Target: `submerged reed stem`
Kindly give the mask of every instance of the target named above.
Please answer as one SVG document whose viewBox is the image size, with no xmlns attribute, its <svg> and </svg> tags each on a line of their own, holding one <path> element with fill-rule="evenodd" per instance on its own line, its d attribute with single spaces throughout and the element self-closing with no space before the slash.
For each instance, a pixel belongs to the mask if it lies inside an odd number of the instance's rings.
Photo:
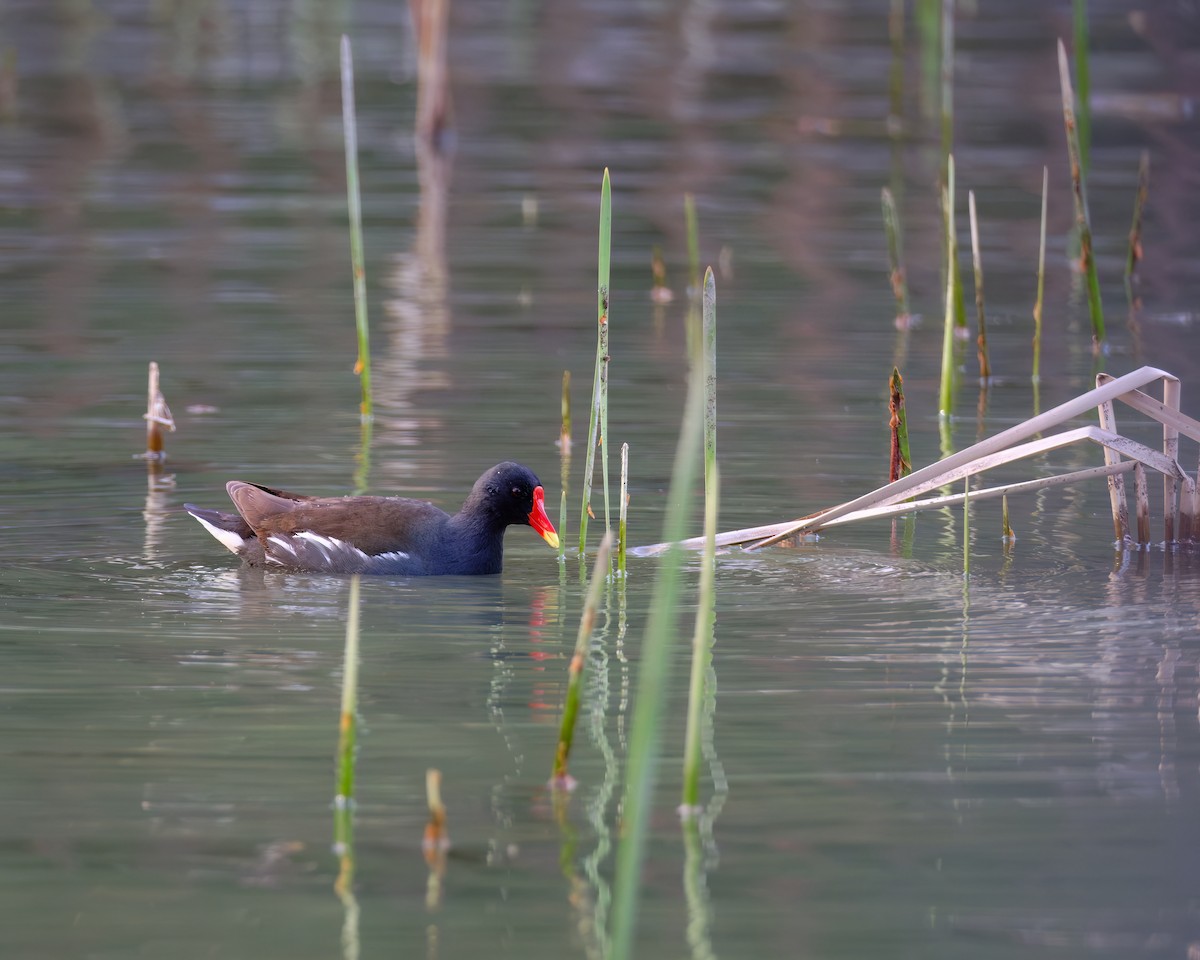
<svg viewBox="0 0 1200 960">
<path fill-rule="evenodd" d="M 701 712 L 704 696 L 704 681 L 711 658 L 710 653 L 715 615 L 713 582 L 715 563 L 715 542 L 719 504 L 719 478 L 716 460 L 716 299 L 714 274 L 710 266 L 705 272 L 702 309 L 703 320 L 702 365 L 704 380 L 704 471 L 706 547 L 702 563 L 697 616 L 693 638 L 693 651 L 685 743 L 683 797 L 680 811 L 684 818 L 698 814 L 698 783 L 701 754 Z"/>
<path fill-rule="evenodd" d="M 353 836 L 354 818 L 356 722 L 359 649 L 360 576 L 353 575 L 350 582 L 346 636 L 344 654 L 339 728 L 337 785 L 334 806 L 334 851 L 339 860 L 339 875 L 334 886 L 339 894 L 347 892 L 352 885 L 354 872 Z"/>
<path fill-rule="evenodd" d="M 557 789 L 573 790 L 574 782 L 568 772 L 568 763 L 581 696 L 582 684 L 602 590 L 606 581 L 609 554 L 612 546 L 612 535 L 610 530 L 603 537 L 597 553 L 580 622 L 575 646 L 568 673 L 568 684 L 551 780 L 551 784 Z"/>
<path fill-rule="evenodd" d="M 970 539 L 970 476 L 964 478 L 963 511 L 963 574 L 964 578 L 968 577 L 970 572 L 970 559 L 969 555 Z"/>
<path fill-rule="evenodd" d="M 697 613 L 692 642 L 692 655 L 684 752 L 682 800 L 679 812 L 685 820 L 696 816 L 702 811 L 699 802 L 699 777 L 702 757 L 701 742 L 702 712 L 705 694 L 705 680 L 711 662 L 715 623 L 715 542 L 717 531 L 719 507 L 719 470 L 715 463 L 712 467 L 711 485 L 706 496 L 705 511 L 705 545 L 701 563 L 701 570 L 697 603 Z"/>
<path fill-rule="evenodd" d="M 428 768 L 426 772 L 426 796 L 429 815 L 423 840 L 423 847 L 427 854 L 438 849 L 446 849 L 449 845 L 446 810 L 441 793 L 442 774 L 438 768 Z"/>
<path fill-rule="evenodd" d="M 371 417 L 372 411 L 368 315 L 363 244 L 361 199 L 359 186 L 358 149 L 352 51 L 348 36 L 342 35 L 340 49 L 343 123 L 353 285 L 358 351 L 355 371 L 360 377 L 361 393 L 360 412 L 363 417 Z"/>
</svg>

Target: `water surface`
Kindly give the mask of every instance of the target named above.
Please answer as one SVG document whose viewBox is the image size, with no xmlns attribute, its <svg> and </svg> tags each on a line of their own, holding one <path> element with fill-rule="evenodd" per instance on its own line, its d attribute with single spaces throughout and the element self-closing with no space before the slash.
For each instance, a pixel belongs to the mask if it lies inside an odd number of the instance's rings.
<svg viewBox="0 0 1200 960">
<path fill-rule="evenodd" d="M 0 663 L 5 957 L 548 956 L 595 955 L 607 915 L 631 702 L 656 560 L 638 558 L 605 600 L 572 771 L 581 784 L 561 818 L 545 790 L 583 590 L 574 558 L 563 567 L 527 529 L 510 531 L 502 577 L 434 580 L 370 579 L 363 586 L 356 912 L 334 896 L 331 799 L 348 582 L 243 569 L 180 510 L 184 501 L 219 506 L 231 477 L 337 495 L 362 476 L 335 53 L 342 29 L 355 40 L 377 400 L 368 487 L 456 506 L 483 468 L 510 457 L 538 470 L 557 518 L 559 382 L 571 369 L 576 407 L 571 503 L 575 515 L 594 338 L 595 226 L 601 168 L 614 176 L 611 444 L 631 443 L 632 540 L 657 541 L 684 392 L 684 190 L 697 196 L 704 262 L 719 264 L 722 528 L 796 517 L 875 487 L 886 469 L 885 383 L 894 362 L 904 371 L 916 464 L 941 456 L 935 405 L 941 333 L 936 124 L 923 116 L 912 24 L 902 137 L 889 136 L 884 4 L 459 5 L 450 34 L 458 148 L 435 190 L 413 155 L 413 44 L 403 5 L 12 3 L 2 12 L 18 80 L 0 141 L 0 281 L 5 303 L 0 363 Z M 958 511 L 839 529 L 815 544 L 719 559 L 713 721 L 700 841 L 689 848 L 676 819 L 687 651 L 676 650 L 637 952 L 668 956 L 1183 957 L 1200 942 L 1196 917 L 1200 567 L 1189 550 L 1114 551 L 1106 490 L 1099 484 L 1014 500 L 1015 547 L 1004 550 L 996 504 L 976 508 L 966 584 Z M 1069 5 L 1020 2 L 961 10 L 955 98 L 959 188 L 978 192 L 995 383 L 980 413 L 970 356 L 950 436 L 959 448 L 1091 387 L 1095 370 L 1078 279 L 1068 267 L 1069 195 L 1053 43 L 1069 24 Z M 1121 3 L 1091 3 L 1097 112 L 1090 188 L 1115 375 L 1152 363 L 1182 377 L 1185 411 L 1197 416 L 1196 256 L 1195 12 L 1163 3 L 1132 17 Z M 904 338 L 894 332 L 878 194 L 888 183 L 901 195 L 918 328 Z M 149 485 L 140 460 L 146 361 L 158 360 L 177 421 L 165 483 Z M 1052 171 L 1043 384 L 1028 379 L 1041 167 Z M 1130 320 L 1121 279 L 1139 153 L 1146 148 L 1154 163 L 1137 313 Z M 453 847 L 436 893 L 421 851 L 426 768 L 442 769 Z M 676 301 L 657 308 L 648 299 L 651 247 L 662 246 Z M 1100 452 L 1080 447 L 1031 468 L 1094 466 Z M 1153 445 L 1155 433 L 1121 412 L 1131 435 Z"/>
</svg>

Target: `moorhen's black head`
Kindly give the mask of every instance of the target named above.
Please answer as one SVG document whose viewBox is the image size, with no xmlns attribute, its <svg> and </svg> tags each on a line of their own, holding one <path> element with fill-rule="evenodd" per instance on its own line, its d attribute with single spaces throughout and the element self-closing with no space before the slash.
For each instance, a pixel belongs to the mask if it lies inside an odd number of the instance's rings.
<svg viewBox="0 0 1200 960">
<path fill-rule="evenodd" d="M 501 525 L 528 524 L 552 547 L 557 548 L 559 544 L 557 533 L 546 513 L 544 505 L 544 490 L 537 476 L 525 466 L 507 460 L 486 471 L 475 484 L 463 508 L 464 513 L 478 511 L 492 517 Z"/>
</svg>

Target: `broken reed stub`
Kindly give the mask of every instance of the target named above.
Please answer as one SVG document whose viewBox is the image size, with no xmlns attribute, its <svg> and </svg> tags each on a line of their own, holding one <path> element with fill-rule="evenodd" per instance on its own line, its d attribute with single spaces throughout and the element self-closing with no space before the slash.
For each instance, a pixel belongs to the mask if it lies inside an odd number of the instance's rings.
<svg viewBox="0 0 1200 960">
<path fill-rule="evenodd" d="M 427 860 L 432 856 L 449 848 L 450 842 L 446 827 L 446 812 L 441 796 L 441 771 L 435 768 L 428 768 L 426 774 L 426 784 L 427 804 L 430 816 L 425 828 L 422 845 Z"/>
<path fill-rule="evenodd" d="M 174 432 L 176 428 L 171 412 L 160 389 L 160 377 L 159 368 L 156 362 L 149 362 L 147 410 L 143 417 L 146 422 L 147 432 L 146 451 L 139 457 L 149 460 L 163 460 L 166 456 L 165 451 L 164 432 Z"/>
</svg>

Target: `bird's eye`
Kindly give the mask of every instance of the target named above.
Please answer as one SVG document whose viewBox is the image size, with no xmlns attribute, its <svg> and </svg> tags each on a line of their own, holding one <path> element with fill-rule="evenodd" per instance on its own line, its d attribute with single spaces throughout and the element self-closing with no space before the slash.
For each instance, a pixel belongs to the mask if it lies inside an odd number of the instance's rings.
<svg viewBox="0 0 1200 960">
<path fill-rule="evenodd" d="M 522 495 L 522 489 L 518 486 L 513 486 L 511 490 L 512 496 L 518 498 Z"/>
</svg>

